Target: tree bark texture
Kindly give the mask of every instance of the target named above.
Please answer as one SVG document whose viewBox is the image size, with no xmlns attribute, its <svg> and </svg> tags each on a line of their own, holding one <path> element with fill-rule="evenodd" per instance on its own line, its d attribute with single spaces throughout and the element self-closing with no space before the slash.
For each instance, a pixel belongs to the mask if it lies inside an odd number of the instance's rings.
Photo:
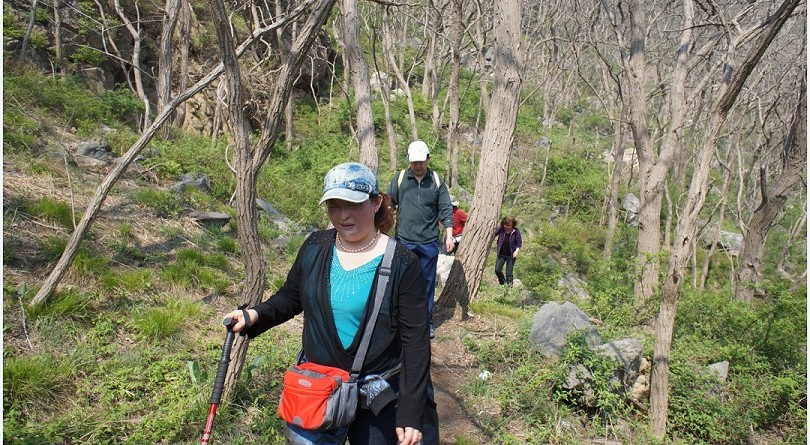
<svg viewBox="0 0 810 445">
<path fill-rule="evenodd" d="M 179 70 L 178 78 L 177 91 L 183 91 L 186 89 L 189 77 L 189 57 L 191 33 L 191 9 L 188 0 L 181 0 L 180 11 L 178 21 L 179 36 L 178 41 L 179 53 L 178 72 Z M 174 119 L 174 125 L 179 128 L 183 127 L 186 115 L 186 104 L 180 104 L 177 108 Z"/>
<path fill-rule="evenodd" d="M 453 308 L 457 302 L 461 304 L 464 318 L 468 302 L 475 298 L 482 278 L 488 250 L 492 240 L 492 233 L 499 222 L 503 196 L 506 189 L 511 148 L 520 100 L 523 66 L 523 56 L 521 52 L 521 37 L 522 9 L 520 0 L 506 0 L 496 2 L 494 12 L 494 43 L 495 55 L 493 95 L 490 106 L 491 113 L 488 117 L 484 131 L 481 158 L 469 220 L 465 228 L 464 241 L 460 246 L 446 284 L 437 302 L 440 307 Z"/>
<path fill-rule="evenodd" d="M 145 129 L 150 126 L 152 110 L 151 103 L 145 91 L 140 61 L 142 45 L 142 36 L 140 32 L 140 16 L 138 7 L 136 2 L 134 5 L 138 13 L 135 24 L 126 16 L 123 7 L 121 7 L 120 0 L 115 0 L 115 9 L 119 17 L 123 22 L 133 40 L 133 46 L 131 58 L 131 69 L 135 84 L 136 92 L 141 100 L 144 104 L 144 117 L 141 128 Z"/>
<path fill-rule="evenodd" d="M 376 172 L 378 167 L 378 159 L 376 147 L 376 139 L 372 111 L 368 66 L 365 60 L 360 44 L 360 31 L 359 16 L 357 6 L 357 0 L 342 0 L 341 4 L 344 46 L 350 66 L 357 120 L 357 135 L 360 153 L 360 162 Z"/>
<path fill-rule="evenodd" d="M 336 0 L 319 0 L 311 3 L 309 16 L 305 24 L 298 29 L 284 63 L 278 70 L 272 89 L 271 100 L 262 124 L 262 133 L 255 147 L 251 148 L 247 139 L 249 124 L 242 114 L 241 94 L 233 96 L 238 80 L 238 70 L 233 68 L 229 85 L 229 110 L 233 124 L 239 123 L 240 140 L 244 139 L 244 148 L 237 146 L 236 156 L 237 172 L 237 215 L 239 243 L 245 263 L 245 277 L 241 295 L 241 302 L 250 307 L 262 302 L 264 292 L 265 261 L 258 234 L 258 221 L 256 206 L 256 180 L 261 169 L 278 137 L 291 92 L 295 81 L 314 41 L 328 18 Z M 241 371 L 247 353 L 248 341 L 246 337 L 238 336 L 234 343 L 231 355 L 231 365 L 225 379 L 224 394 L 231 395 Z M 225 59 L 232 59 L 235 67 L 236 60 L 235 51 L 233 57 L 227 42 L 220 42 Z M 230 39 L 230 34 L 217 31 L 221 39 Z M 210 0 L 212 4 L 217 3 L 221 5 L 221 0 Z M 221 26 L 225 27 L 224 20 L 220 18 Z M 240 102 L 234 104 L 234 98 Z"/>
<path fill-rule="evenodd" d="M 180 12 L 180 0 L 166 0 L 164 7 L 164 13 L 162 31 L 159 45 L 157 85 L 156 85 L 158 105 L 157 107 L 159 111 L 166 107 L 170 100 L 172 92 L 172 87 L 174 44 L 173 39 L 175 30 Z M 170 128 L 165 125 L 161 130 L 161 136 L 165 138 L 169 136 Z"/>
<path fill-rule="evenodd" d="M 661 438 L 665 437 L 668 412 L 669 378 L 672 338 L 677 305 L 683 283 L 684 273 L 698 222 L 698 218 L 706 197 L 711 160 L 716 149 L 719 135 L 729 112 L 749 76 L 774 38 L 801 0 L 785 0 L 773 15 L 771 20 L 732 76 L 721 88 L 720 95 L 713 109 L 708 129 L 695 159 L 695 166 L 688 193 L 688 197 L 677 226 L 675 240 L 670 256 L 662 289 L 662 301 L 659 314 L 655 324 L 656 337 L 654 347 L 650 393 L 650 410 L 651 432 L 656 437 Z"/>
<path fill-rule="evenodd" d="M 459 82 L 461 58 L 460 54 L 464 29 L 462 11 L 463 6 L 460 0 L 452 0 L 451 5 L 453 13 L 451 43 L 451 71 L 448 88 L 450 118 L 447 133 L 447 160 L 446 165 L 448 170 L 446 175 L 447 183 L 452 187 L 458 186 L 458 161 L 459 153 L 458 130 L 460 114 Z"/>
<path fill-rule="evenodd" d="M 774 221 L 782 210 L 792 190 L 801 185 L 807 165 L 806 114 L 806 81 L 802 78 L 792 125 L 784 140 L 785 161 L 781 172 L 770 186 L 766 184 L 766 175 L 763 173 L 760 183 L 761 201 L 751 216 L 747 225 L 740 255 L 740 264 L 734 275 L 735 295 L 738 300 L 751 301 L 756 293 L 755 285 L 763 279 L 762 266 L 766 240 Z"/>
</svg>

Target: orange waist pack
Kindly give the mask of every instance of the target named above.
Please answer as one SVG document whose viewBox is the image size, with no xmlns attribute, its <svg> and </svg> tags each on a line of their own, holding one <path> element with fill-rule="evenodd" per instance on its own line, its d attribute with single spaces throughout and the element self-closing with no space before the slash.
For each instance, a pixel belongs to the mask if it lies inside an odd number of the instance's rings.
<svg viewBox="0 0 810 445">
<path fill-rule="evenodd" d="M 284 373 L 282 394 L 278 410 L 280 417 L 287 422 L 308 430 L 325 431 L 350 424 L 354 420 L 358 404 L 359 391 L 356 379 L 350 379 L 349 372 L 342 369 L 306 362 L 291 367 Z"/>
</svg>

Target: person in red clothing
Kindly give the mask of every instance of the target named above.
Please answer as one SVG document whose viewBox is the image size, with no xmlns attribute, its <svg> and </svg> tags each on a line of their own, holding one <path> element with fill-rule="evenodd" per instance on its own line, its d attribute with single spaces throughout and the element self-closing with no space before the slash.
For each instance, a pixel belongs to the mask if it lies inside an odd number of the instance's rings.
<svg viewBox="0 0 810 445">
<path fill-rule="evenodd" d="M 464 227 L 468 219 L 468 216 L 464 210 L 459 207 L 459 203 L 456 198 L 451 196 L 451 203 L 453 207 L 453 221 L 452 234 L 454 245 L 452 249 L 447 253 L 456 253 L 463 233 Z"/>
</svg>

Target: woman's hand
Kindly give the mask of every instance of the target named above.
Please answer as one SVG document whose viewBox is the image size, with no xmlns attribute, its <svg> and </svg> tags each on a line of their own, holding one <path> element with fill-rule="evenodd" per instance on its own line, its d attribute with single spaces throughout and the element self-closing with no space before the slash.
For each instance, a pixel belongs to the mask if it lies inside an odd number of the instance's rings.
<svg viewBox="0 0 810 445">
<path fill-rule="evenodd" d="M 411 427 L 397 427 L 396 432 L 398 440 L 398 445 L 415 445 L 421 442 L 423 437 L 422 432 L 418 430 Z"/>
<path fill-rule="evenodd" d="M 250 326 L 254 324 L 258 319 L 258 312 L 252 309 L 247 309 L 243 310 L 239 309 L 226 314 L 224 318 L 230 318 L 238 322 L 232 327 L 233 332 L 239 332 L 245 328 Z M 245 316 L 249 317 L 246 321 Z"/>
</svg>

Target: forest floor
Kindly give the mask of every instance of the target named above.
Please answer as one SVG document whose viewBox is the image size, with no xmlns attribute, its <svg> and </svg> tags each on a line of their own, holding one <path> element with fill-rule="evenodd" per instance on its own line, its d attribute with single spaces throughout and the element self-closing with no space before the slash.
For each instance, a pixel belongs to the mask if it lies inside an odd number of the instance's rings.
<svg viewBox="0 0 810 445">
<path fill-rule="evenodd" d="M 490 330 L 486 322 L 475 317 L 462 321 L 458 315 L 447 314 L 443 317 L 437 312 L 434 316 L 437 322 L 436 335 L 431 344 L 432 352 L 431 374 L 434 386 L 440 426 L 440 445 L 449 445 L 463 443 L 483 444 L 490 442 L 485 432 L 476 422 L 475 418 L 465 405 L 461 389 L 473 378 L 477 378 L 479 370 L 474 356 L 466 350 L 463 341 L 464 335 L 472 330 L 482 332 Z"/>
</svg>

